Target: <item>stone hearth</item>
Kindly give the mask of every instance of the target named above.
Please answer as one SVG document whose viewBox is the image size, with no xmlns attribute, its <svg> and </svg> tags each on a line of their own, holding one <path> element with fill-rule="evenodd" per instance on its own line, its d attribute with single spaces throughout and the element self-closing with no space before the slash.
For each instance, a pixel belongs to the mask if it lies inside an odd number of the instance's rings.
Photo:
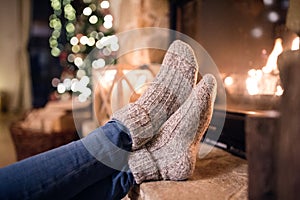
<svg viewBox="0 0 300 200">
<path fill-rule="evenodd" d="M 240 200 L 248 198 L 248 172 L 247 174 L 248 166 L 247 161 L 222 150 L 217 148 L 214 148 L 208 155 L 203 158 L 197 158 L 196 168 L 192 178 L 185 181 L 162 181 L 142 183 L 139 187 L 134 188 L 134 192 L 128 193 L 131 198 L 127 197 L 123 200 L 133 199 L 154 200 L 165 200 L 188 199 L 217 200 L 224 199 L 236 199 Z"/>
</svg>

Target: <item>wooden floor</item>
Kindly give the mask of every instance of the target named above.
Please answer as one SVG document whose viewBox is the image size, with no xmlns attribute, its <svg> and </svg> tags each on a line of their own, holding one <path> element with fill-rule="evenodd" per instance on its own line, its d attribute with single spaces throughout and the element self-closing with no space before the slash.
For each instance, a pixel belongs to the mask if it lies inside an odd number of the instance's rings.
<svg viewBox="0 0 300 200">
<path fill-rule="evenodd" d="M 19 118 L 19 115 L 15 114 L 7 113 L 1 113 L 0 111 L 0 167 L 3 167 L 13 163 L 16 162 L 16 158 L 15 151 L 12 139 L 11 138 L 9 128 L 10 124 L 15 121 Z"/>
</svg>

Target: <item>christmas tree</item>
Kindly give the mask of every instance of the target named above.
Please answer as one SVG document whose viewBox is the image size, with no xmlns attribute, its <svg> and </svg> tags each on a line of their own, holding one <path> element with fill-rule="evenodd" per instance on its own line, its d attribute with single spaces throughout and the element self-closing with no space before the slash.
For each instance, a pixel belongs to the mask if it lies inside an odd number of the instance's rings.
<svg viewBox="0 0 300 200">
<path fill-rule="evenodd" d="M 92 68 L 100 68 L 105 66 L 107 62 L 106 57 L 111 57 L 119 48 L 117 39 L 114 35 L 113 26 L 113 18 L 109 11 L 110 3 L 106 0 L 101 1 L 97 0 L 51 0 L 51 5 L 53 9 L 53 13 L 49 18 L 49 26 L 53 29 L 52 34 L 49 40 L 52 55 L 59 58 L 60 64 L 63 68 L 61 77 L 52 79 L 52 85 L 57 88 L 57 93 L 60 97 L 69 98 L 71 93 L 78 93 L 80 101 L 84 101 L 91 95 L 91 91 L 89 88 L 91 72 Z M 95 48 L 99 49 L 98 53 L 102 54 L 101 58 L 93 60 L 89 63 L 85 63 L 85 59 L 91 52 Z"/>
</svg>

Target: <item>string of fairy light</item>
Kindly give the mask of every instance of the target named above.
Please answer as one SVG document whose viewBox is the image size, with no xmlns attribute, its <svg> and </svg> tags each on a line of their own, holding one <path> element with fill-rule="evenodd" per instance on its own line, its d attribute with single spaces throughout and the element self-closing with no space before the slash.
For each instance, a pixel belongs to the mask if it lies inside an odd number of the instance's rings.
<svg viewBox="0 0 300 200">
<path fill-rule="evenodd" d="M 56 77 L 52 81 L 52 85 L 57 88 L 58 93 L 63 94 L 68 91 L 77 92 L 79 93 L 79 100 L 84 101 L 92 94 L 88 86 L 90 80 L 87 67 L 91 67 L 96 69 L 104 67 L 106 64 L 106 59 L 103 57 L 97 58 L 91 62 L 91 66 L 86 66 L 84 60 L 88 53 L 95 48 L 101 51 L 101 55 L 109 57 L 114 52 L 118 51 L 119 47 L 118 42 L 118 38 L 114 35 L 112 35 L 113 17 L 108 11 L 110 5 L 109 1 L 105 0 L 101 1 L 97 0 L 82 0 L 85 6 L 81 13 L 76 13 L 76 11 L 72 5 L 72 0 L 50 0 L 53 9 L 53 13 L 49 18 L 49 25 L 53 30 L 49 40 L 49 44 L 52 56 L 59 57 L 66 49 L 68 46 L 67 58 L 67 62 L 75 66 L 76 68 L 76 77 L 72 78 L 65 78 L 63 81 Z M 85 30 L 80 31 L 81 28 Z M 78 19 L 77 16 L 81 16 Z"/>
<path fill-rule="evenodd" d="M 71 38 L 75 33 L 76 12 L 71 3 L 74 0 L 63 0 L 62 2 L 59 0 L 51 0 L 51 8 L 52 6 L 54 12 L 49 18 L 49 26 L 53 29 L 51 37 L 49 39 L 49 43 L 51 50 L 51 54 L 56 57 L 60 55 L 61 51 L 63 48 L 63 44 L 59 43 L 59 38 L 61 37 L 63 25 L 61 18 L 61 16 L 64 10 L 64 18 L 66 19 L 66 23 L 65 27 L 67 39 Z"/>
</svg>

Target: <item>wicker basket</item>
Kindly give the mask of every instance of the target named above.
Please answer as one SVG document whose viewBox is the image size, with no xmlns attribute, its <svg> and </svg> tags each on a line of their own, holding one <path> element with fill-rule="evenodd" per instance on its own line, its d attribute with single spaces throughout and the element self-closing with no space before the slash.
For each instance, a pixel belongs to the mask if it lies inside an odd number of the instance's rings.
<svg viewBox="0 0 300 200">
<path fill-rule="evenodd" d="M 74 131 L 67 131 L 59 132 L 45 133 L 37 130 L 25 129 L 21 127 L 20 122 L 14 122 L 10 127 L 10 131 L 14 144 L 18 161 L 23 159 L 37 154 L 57 147 L 68 143 L 75 140 L 79 139 L 78 134 Z"/>
</svg>

